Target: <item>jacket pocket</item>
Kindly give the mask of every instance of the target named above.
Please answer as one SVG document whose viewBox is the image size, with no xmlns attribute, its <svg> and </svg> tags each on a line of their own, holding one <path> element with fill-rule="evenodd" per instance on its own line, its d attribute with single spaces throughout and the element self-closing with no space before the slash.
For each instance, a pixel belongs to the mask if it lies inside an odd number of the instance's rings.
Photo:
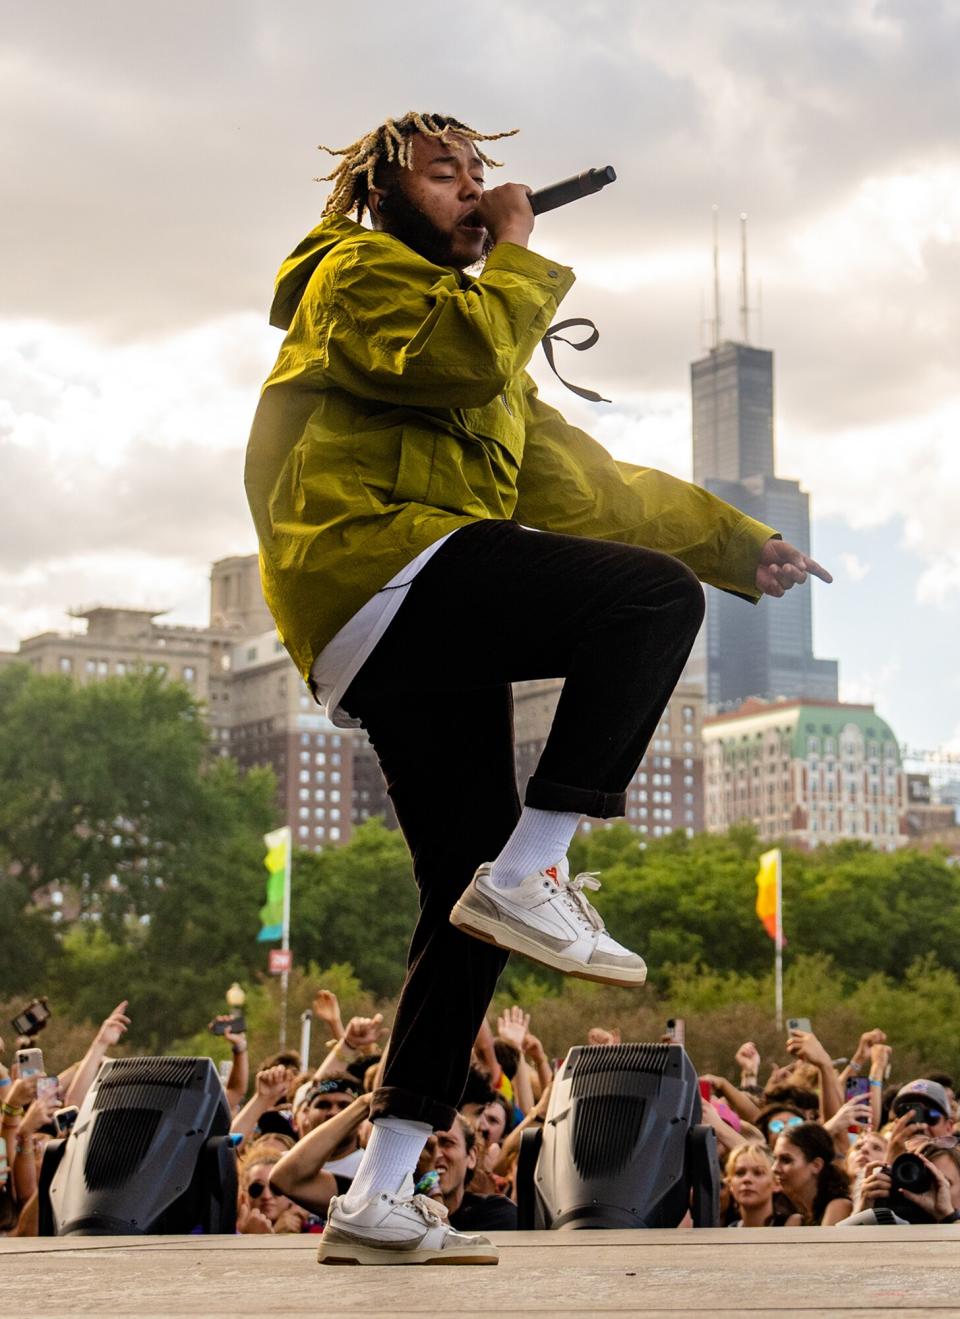
<svg viewBox="0 0 960 1319">
<path fill-rule="evenodd" d="M 435 454 L 438 436 L 404 426 L 401 437 L 399 461 L 392 496 L 392 503 L 427 503 L 434 468 Z"/>
</svg>

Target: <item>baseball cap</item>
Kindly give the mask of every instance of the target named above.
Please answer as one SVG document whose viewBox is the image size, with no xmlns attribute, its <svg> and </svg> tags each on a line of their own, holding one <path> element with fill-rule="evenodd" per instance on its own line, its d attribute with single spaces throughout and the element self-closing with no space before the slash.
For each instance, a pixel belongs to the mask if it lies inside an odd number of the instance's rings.
<svg viewBox="0 0 960 1319">
<path fill-rule="evenodd" d="M 910 1099 L 925 1100 L 929 1106 L 937 1108 L 943 1116 L 948 1116 L 951 1111 L 946 1091 L 940 1083 L 923 1078 L 919 1078 L 908 1083 L 899 1089 L 891 1107 L 894 1113 L 900 1115 L 910 1107 Z"/>
</svg>

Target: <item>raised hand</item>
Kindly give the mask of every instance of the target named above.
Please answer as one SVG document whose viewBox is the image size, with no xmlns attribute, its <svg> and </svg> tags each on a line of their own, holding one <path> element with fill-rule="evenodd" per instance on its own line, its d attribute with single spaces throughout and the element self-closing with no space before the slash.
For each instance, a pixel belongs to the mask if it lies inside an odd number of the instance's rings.
<svg viewBox="0 0 960 1319">
<path fill-rule="evenodd" d="M 786 1050 L 796 1057 L 817 1067 L 831 1062 L 830 1055 L 815 1035 L 811 1032 L 794 1031 L 786 1042 Z"/>
<path fill-rule="evenodd" d="M 371 1018 L 357 1017 L 351 1018 L 344 1032 L 343 1038 L 348 1047 L 358 1050 L 368 1049 L 376 1045 L 382 1036 L 387 1033 L 387 1028 L 382 1026 L 383 1019 L 382 1014 L 378 1013 Z"/>
<path fill-rule="evenodd" d="M 505 1010 L 498 1018 L 498 1033 L 499 1037 L 515 1047 L 522 1055 L 524 1042 L 527 1036 L 531 1016 L 518 1006 L 514 1006 Z"/>
<path fill-rule="evenodd" d="M 604 1046 L 620 1044 L 621 1040 L 619 1027 L 615 1027 L 611 1030 L 599 1027 L 593 1027 L 588 1030 L 587 1037 L 587 1044 L 595 1046 Z"/>
<path fill-rule="evenodd" d="M 96 1043 L 108 1048 L 114 1046 L 118 1043 L 130 1024 L 130 1018 L 125 1015 L 128 1004 L 128 1000 L 123 1000 L 102 1023 L 96 1037 Z"/>
<path fill-rule="evenodd" d="M 761 1060 L 761 1056 L 756 1046 L 751 1040 L 740 1046 L 735 1055 L 735 1061 L 743 1072 L 757 1076 Z"/>
<path fill-rule="evenodd" d="M 270 1107 L 274 1107 L 286 1098 L 287 1093 L 290 1083 L 290 1078 L 287 1068 L 282 1065 L 277 1065 L 257 1073 L 255 1083 L 257 1096 Z"/>
<path fill-rule="evenodd" d="M 328 1024 L 331 1033 L 339 1039 L 344 1035 L 344 1027 L 342 1022 L 339 1003 L 336 995 L 332 990 L 320 988 L 316 991 L 313 1000 L 313 1014 Z"/>
<path fill-rule="evenodd" d="M 779 598 L 795 585 L 805 583 L 809 573 L 829 584 L 833 581 L 832 575 L 823 567 L 786 541 L 770 539 L 763 546 L 756 572 L 756 586 L 764 594 Z"/>
<path fill-rule="evenodd" d="M 871 1113 L 869 1101 L 862 1097 L 854 1097 L 843 1104 L 833 1116 L 821 1124 L 834 1136 L 852 1126 L 867 1128 L 871 1125 Z"/>
</svg>

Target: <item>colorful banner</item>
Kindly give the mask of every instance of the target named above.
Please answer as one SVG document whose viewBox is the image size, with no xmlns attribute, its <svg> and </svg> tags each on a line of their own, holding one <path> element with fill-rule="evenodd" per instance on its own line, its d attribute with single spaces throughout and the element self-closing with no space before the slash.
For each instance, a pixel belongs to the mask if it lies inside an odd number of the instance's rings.
<svg viewBox="0 0 960 1319">
<path fill-rule="evenodd" d="M 756 876 L 757 891 L 756 913 L 771 939 L 777 939 L 778 891 L 778 874 L 781 861 L 780 849 L 774 849 L 761 855 L 759 869 Z"/>
<path fill-rule="evenodd" d="M 259 910 L 262 926 L 257 938 L 260 943 L 281 940 L 283 933 L 283 922 L 286 887 L 289 879 L 290 867 L 291 832 L 288 825 L 264 835 L 267 851 L 264 863 L 268 873 L 266 888 L 266 904 Z"/>
</svg>

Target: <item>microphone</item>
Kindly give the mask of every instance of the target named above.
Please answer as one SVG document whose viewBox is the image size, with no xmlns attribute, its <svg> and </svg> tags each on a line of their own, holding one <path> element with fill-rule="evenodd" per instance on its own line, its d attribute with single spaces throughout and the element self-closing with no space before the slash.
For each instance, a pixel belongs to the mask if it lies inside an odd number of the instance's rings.
<svg viewBox="0 0 960 1319">
<path fill-rule="evenodd" d="M 529 195 L 530 204 L 535 215 L 554 209 L 580 198 L 596 192 L 616 180 L 616 173 L 613 167 L 609 166 L 591 169 L 553 185 L 549 185 Z"/>
</svg>

